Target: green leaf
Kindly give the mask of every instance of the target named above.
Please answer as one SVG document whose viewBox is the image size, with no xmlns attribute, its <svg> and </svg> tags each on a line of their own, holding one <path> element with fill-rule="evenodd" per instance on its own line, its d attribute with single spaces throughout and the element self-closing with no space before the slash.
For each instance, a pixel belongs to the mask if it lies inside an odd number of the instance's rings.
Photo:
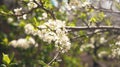
<svg viewBox="0 0 120 67">
<path fill-rule="evenodd" d="M 19 24 L 20 27 L 24 27 L 25 25 L 25 21 L 21 21 Z"/>
<path fill-rule="evenodd" d="M 97 22 L 96 18 L 94 17 L 93 17 L 88 21 L 95 23 Z"/>
<path fill-rule="evenodd" d="M 41 65 L 46 66 L 47 65 L 44 61 L 40 60 L 39 61 L 39 62 Z"/>
<path fill-rule="evenodd" d="M 70 26 L 75 27 L 76 25 L 76 24 L 72 22 L 67 24 L 69 25 L 67 26 Z"/>
<path fill-rule="evenodd" d="M 5 64 L 10 64 L 11 61 L 8 55 L 3 53 L 3 59 L 2 59 Z"/>
<path fill-rule="evenodd" d="M 83 20 L 86 19 L 87 15 L 85 13 L 81 13 L 79 17 Z"/>
<path fill-rule="evenodd" d="M 8 43 L 8 38 L 5 37 L 5 39 L 4 37 L 1 43 L 5 45 L 9 44 Z"/>
</svg>

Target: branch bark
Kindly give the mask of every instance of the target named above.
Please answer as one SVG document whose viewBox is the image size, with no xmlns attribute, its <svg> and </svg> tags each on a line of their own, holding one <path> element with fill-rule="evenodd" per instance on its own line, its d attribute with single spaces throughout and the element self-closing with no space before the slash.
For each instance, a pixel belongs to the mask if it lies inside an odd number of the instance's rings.
<svg viewBox="0 0 120 67">
<path fill-rule="evenodd" d="M 66 26 L 66 29 L 70 29 L 68 30 L 73 31 L 86 30 L 92 30 L 101 29 L 114 30 L 120 30 L 120 27 L 114 26 L 88 26 L 90 27 L 86 26 L 82 26 L 74 27 Z"/>
</svg>

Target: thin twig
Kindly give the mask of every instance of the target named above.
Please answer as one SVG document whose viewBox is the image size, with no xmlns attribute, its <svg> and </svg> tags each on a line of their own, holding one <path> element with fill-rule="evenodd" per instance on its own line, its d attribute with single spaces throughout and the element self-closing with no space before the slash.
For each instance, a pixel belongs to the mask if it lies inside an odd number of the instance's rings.
<svg viewBox="0 0 120 67">
<path fill-rule="evenodd" d="M 34 0 L 34 1 L 38 6 L 40 8 L 47 12 L 49 14 L 50 14 L 53 19 L 57 19 L 56 18 L 52 11 L 49 10 L 45 8 L 43 2 L 41 0 L 39 5 L 39 3 L 38 3 Z"/>
<path fill-rule="evenodd" d="M 55 61 L 59 54 L 59 52 L 57 52 L 53 59 L 47 64 L 49 65 L 54 61 Z"/>
</svg>

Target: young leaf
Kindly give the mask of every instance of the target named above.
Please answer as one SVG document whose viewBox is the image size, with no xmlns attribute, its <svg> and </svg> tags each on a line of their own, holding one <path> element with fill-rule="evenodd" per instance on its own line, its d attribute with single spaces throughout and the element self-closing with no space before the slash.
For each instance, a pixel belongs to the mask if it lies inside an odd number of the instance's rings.
<svg viewBox="0 0 120 67">
<path fill-rule="evenodd" d="M 3 59 L 2 59 L 5 64 L 10 64 L 11 61 L 8 55 L 3 53 Z"/>
</svg>

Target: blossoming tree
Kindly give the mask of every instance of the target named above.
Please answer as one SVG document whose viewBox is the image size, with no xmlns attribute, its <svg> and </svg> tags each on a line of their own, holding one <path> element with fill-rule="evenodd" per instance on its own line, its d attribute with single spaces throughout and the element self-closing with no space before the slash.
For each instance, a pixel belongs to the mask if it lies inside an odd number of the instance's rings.
<svg viewBox="0 0 120 67">
<path fill-rule="evenodd" d="M 107 67 L 111 65 L 111 67 L 116 67 L 120 65 L 115 62 L 115 61 L 119 60 L 120 56 L 120 43 L 119 38 L 120 40 L 120 34 L 119 29 L 120 31 L 120 25 L 118 21 L 120 21 L 118 18 L 120 13 L 119 2 L 118 0 L 108 1 L 110 0 L 56 0 L 18 0 L 20 1 L 14 0 L 16 1 L 12 4 L 15 4 L 15 8 L 11 10 L 9 6 L 8 10 L 7 8 L 4 4 L 0 6 L 0 16 L 2 24 L 0 28 L 0 35 L 1 57 L 1 66 L 6 67 L 59 67 L 99 67 L 97 66 L 103 67 Z M 5 25 L 3 25 L 4 20 L 6 22 L 9 28 L 8 27 L 7 29 Z M 114 63 L 115 64 L 111 64 L 111 59 Z M 5 51 L 8 50 L 10 51 Z"/>
</svg>

